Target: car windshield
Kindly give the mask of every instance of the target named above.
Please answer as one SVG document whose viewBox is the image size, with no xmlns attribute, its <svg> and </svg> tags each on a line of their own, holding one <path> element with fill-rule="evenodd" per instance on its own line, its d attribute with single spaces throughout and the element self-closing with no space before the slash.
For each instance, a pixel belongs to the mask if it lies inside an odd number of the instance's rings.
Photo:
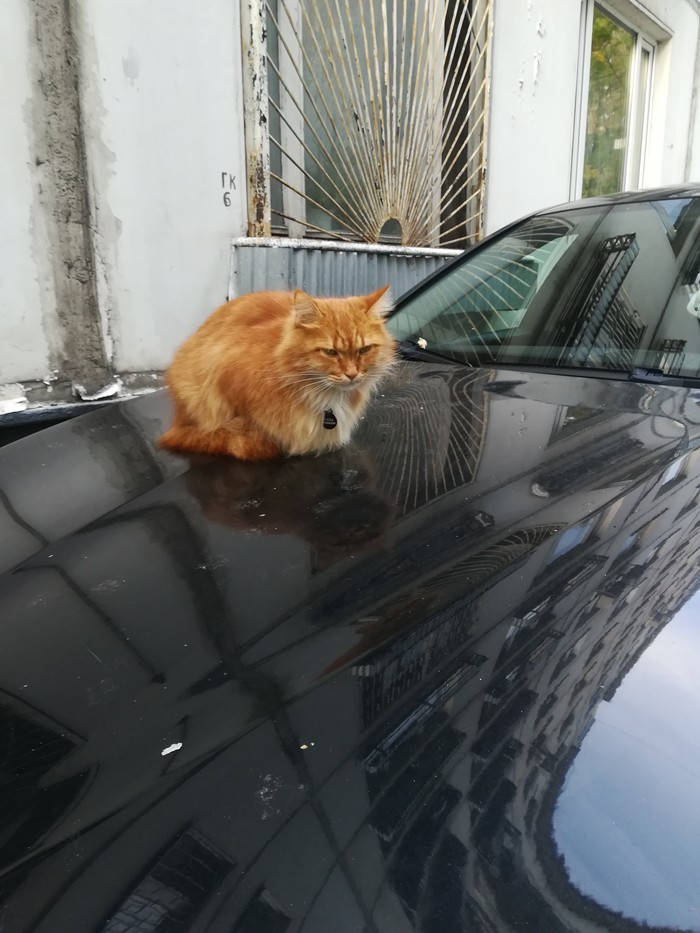
<svg viewBox="0 0 700 933">
<path fill-rule="evenodd" d="M 607 370 L 629 372 L 637 368 L 659 370 L 668 376 L 697 377 L 700 373 L 700 199 L 686 197 L 635 203 L 601 204 L 561 210 L 531 218 L 476 248 L 404 302 L 388 324 L 396 339 L 426 345 L 428 350 L 473 365 L 503 364 Z"/>
</svg>

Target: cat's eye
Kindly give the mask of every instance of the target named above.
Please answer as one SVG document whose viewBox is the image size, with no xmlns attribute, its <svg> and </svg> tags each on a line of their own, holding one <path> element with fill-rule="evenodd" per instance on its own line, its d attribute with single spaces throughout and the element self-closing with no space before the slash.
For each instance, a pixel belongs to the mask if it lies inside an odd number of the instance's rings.
<svg viewBox="0 0 700 933">
<path fill-rule="evenodd" d="M 361 347 L 358 352 L 362 355 L 366 354 L 374 348 L 374 345 L 367 345 L 362 347 Z"/>
<path fill-rule="evenodd" d="M 322 348 L 322 352 L 324 352 L 327 356 L 334 357 L 338 356 L 338 351 L 332 348 Z"/>
</svg>

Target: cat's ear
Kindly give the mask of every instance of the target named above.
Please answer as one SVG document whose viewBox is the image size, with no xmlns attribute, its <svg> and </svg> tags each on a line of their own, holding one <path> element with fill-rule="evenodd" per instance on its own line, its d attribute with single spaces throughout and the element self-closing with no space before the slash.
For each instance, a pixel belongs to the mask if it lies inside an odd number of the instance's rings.
<svg viewBox="0 0 700 933">
<path fill-rule="evenodd" d="M 319 308 L 313 300 L 307 293 L 300 289 L 296 289 L 293 296 L 293 308 L 296 325 L 304 327 L 316 324 L 321 316 Z"/>
<path fill-rule="evenodd" d="M 386 285 L 365 298 L 368 312 L 381 320 L 387 317 L 393 307 L 393 303 L 390 292 L 390 286 Z"/>
</svg>

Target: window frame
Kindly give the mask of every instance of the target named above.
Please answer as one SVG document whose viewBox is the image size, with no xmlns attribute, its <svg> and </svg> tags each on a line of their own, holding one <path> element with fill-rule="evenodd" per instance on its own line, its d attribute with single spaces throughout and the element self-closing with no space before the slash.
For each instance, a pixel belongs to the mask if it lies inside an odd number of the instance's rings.
<svg viewBox="0 0 700 933">
<path fill-rule="evenodd" d="M 579 69 L 575 110 L 570 187 L 570 197 L 573 201 L 582 197 L 589 92 L 590 86 L 590 61 L 594 14 L 596 7 L 634 35 L 634 46 L 629 95 L 627 104 L 628 124 L 622 190 L 637 190 L 644 187 L 649 133 L 653 107 L 653 95 L 658 48 L 658 41 L 652 34 L 659 31 L 659 26 L 650 21 L 646 29 L 638 22 L 630 18 L 614 5 L 603 0 L 586 0 L 582 3 L 579 47 Z M 646 83 L 641 133 L 637 124 L 642 56 L 645 52 L 649 54 L 649 68 Z M 639 152 L 638 169 L 634 171 L 635 158 L 631 158 L 631 146 L 637 138 L 639 132 Z"/>
<path fill-rule="evenodd" d="M 600 518 L 599 514 L 595 513 L 566 527 L 555 538 L 545 561 L 545 566 L 550 567 L 591 541 L 597 530 Z M 583 530 L 583 536 L 561 551 L 562 543 L 566 542 L 567 536 L 578 530 Z"/>
<path fill-rule="evenodd" d="M 689 457 L 687 453 L 673 460 L 666 468 L 661 475 L 659 485 L 659 493 L 666 492 L 671 484 L 678 484 L 687 478 L 686 469 Z"/>
</svg>

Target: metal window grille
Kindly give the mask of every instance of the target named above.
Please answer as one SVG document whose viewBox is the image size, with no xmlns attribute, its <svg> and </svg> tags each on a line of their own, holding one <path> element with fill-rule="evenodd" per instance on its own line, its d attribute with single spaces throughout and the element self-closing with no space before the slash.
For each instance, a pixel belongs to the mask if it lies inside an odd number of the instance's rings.
<svg viewBox="0 0 700 933">
<path fill-rule="evenodd" d="M 266 237 L 275 232 L 369 242 L 392 242 L 416 246 L 464 246 L 481 236 L 487 120 L 491 0 L 283 0 L 248 0 L 242 6 L 249 235 Z"/>
</svg>

